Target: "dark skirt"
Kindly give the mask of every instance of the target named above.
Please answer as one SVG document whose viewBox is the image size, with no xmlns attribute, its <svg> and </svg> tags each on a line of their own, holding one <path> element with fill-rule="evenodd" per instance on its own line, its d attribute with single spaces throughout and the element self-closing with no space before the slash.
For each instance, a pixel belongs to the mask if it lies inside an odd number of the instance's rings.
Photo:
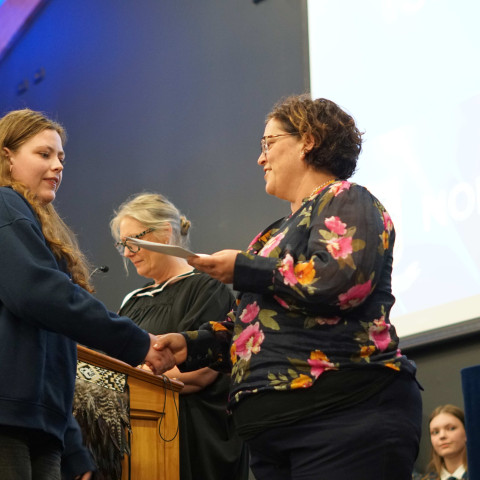
<svg viewBox="0 0 480 480">
<path fill-rule="evenodd" d="M 418 383 L 408 375 L 399 375 L 388 386 L 368 399 L 341 411 L 308 416 L 294 423 L 273 427 L 248 440 L 251 456 L 251 468 L 257 480 L 290 480 L 294 479 L 311 480 L 411 480 L 414 463 L 418 453 L 421 430 L 422 403 Z"/>
</svg>

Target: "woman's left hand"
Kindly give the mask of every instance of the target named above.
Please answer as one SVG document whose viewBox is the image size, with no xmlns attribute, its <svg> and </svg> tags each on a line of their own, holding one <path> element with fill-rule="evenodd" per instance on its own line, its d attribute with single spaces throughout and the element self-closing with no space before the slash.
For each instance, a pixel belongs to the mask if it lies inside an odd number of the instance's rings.
<svg viewBox="0 0 480 480">
<path fill-rule="evenodd" d="M 223 250 L 210 255 L 200 255 L 189 257 L 187 260 L 189 264 L 198 270 L 206 273 L 218 280 L 226 284 L 233 283 L 233 277 L 235 261 L 236 257 L 240 250 Z"/>
</svg>

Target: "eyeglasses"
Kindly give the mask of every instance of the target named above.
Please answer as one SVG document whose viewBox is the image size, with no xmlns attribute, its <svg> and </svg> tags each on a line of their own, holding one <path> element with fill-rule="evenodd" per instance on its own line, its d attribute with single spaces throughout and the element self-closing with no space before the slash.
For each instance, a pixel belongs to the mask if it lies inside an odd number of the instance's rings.
<svg viewBox="0 0 480 480">
<path fill-rule="evenodd" d="M 126 240 L 122 242 L 116 242 L 115 245 L 116 248 L 121 255 L 123 255 L 126 247 L 130 252 L 134 253 L 137 253 L 140 249 L 141 247 L 137 245 L 132 244 L 127 240 Z M 136 235 L 131 235 L 130 238 L 140 238 L 149 233 L 154 231 L 156 229 L 154 228 L 149 228 L 144 231 Z"/>
<path fill-rule="evenodd" d="M 261 138 L 261 152 L 266 156 L 269 150 L 269 144 L 267 143 L 267 139 L 276 138 L 285 136 L 298 135 L 297 133 L 284 133 L 286 134 L 271 135 L 265 136 Z"/>
</svg>

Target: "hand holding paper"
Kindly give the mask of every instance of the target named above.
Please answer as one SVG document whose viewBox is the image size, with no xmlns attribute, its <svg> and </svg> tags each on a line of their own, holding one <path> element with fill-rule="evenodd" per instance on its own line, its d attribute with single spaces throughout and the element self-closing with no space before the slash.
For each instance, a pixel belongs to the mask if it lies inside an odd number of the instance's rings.
<svg viewBox="0 0 480 480">
<path fill-rule="evenodd" d="M 128 242 L 143 248 L 169 255 L 187 259 L 189 264 L 198 270 L 206 273 L 222 282 L 227 284 L 233 282 L 233 275 L 235 260 L 239 250 L 222 250 L 211 255 L 201 254 L 197 254 L 189 250 L 179 246 L 147 241 L 136 238 L 127 237 Z"/>
<path fill-rule="evenodd" d="M 188 258 L 188 263 L 195 268 L 208 274 L 214 278 L 226 284 L 233 283 L 233 277 L 235 262 L 239 250 L 223 250 L 210 255 L 197 254 Z"/>
</svg>

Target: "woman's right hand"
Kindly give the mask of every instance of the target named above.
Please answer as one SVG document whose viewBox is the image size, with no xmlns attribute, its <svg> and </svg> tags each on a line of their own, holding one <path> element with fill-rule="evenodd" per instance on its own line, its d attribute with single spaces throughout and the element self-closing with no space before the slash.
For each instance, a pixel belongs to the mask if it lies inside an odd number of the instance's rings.
<svg viewBox="0 0 480 480">
<path fill-rule="evenodd" d="M 196 393 L 204 389 L 211 384 L 217 379 L 219 372 L 213 370 L 207 367 L 198 370 L 187 372 L 182 372 L 176 367 L 164 373 L 169 378 L 181 381 L 185 385 L 180 393 L 182 395 L 187 394 Z"/>
<path fill-rule="evenodd" d="M 193 256 L 187 258 L 188 263 L 195 268 L 226 284 L 230 284 L 233 283 L 234 275 L 234 270 L 236 258 L 240 250 L 233 250 L 222 250 L 211 255 L 200 254 Z"/>
<path fill-rule="evenodd" d="M 169 333 L 171 334 L 160 335 L 156 337 L 156 341 L 153 346 L 153 348 L 159 351 L 169 351 L 173 356 L 175 360 L 175 365 L 183 363 L 187 358 L 187 345 L 186 340 L 184 336 L 178 333 Z"/>
</svg>

